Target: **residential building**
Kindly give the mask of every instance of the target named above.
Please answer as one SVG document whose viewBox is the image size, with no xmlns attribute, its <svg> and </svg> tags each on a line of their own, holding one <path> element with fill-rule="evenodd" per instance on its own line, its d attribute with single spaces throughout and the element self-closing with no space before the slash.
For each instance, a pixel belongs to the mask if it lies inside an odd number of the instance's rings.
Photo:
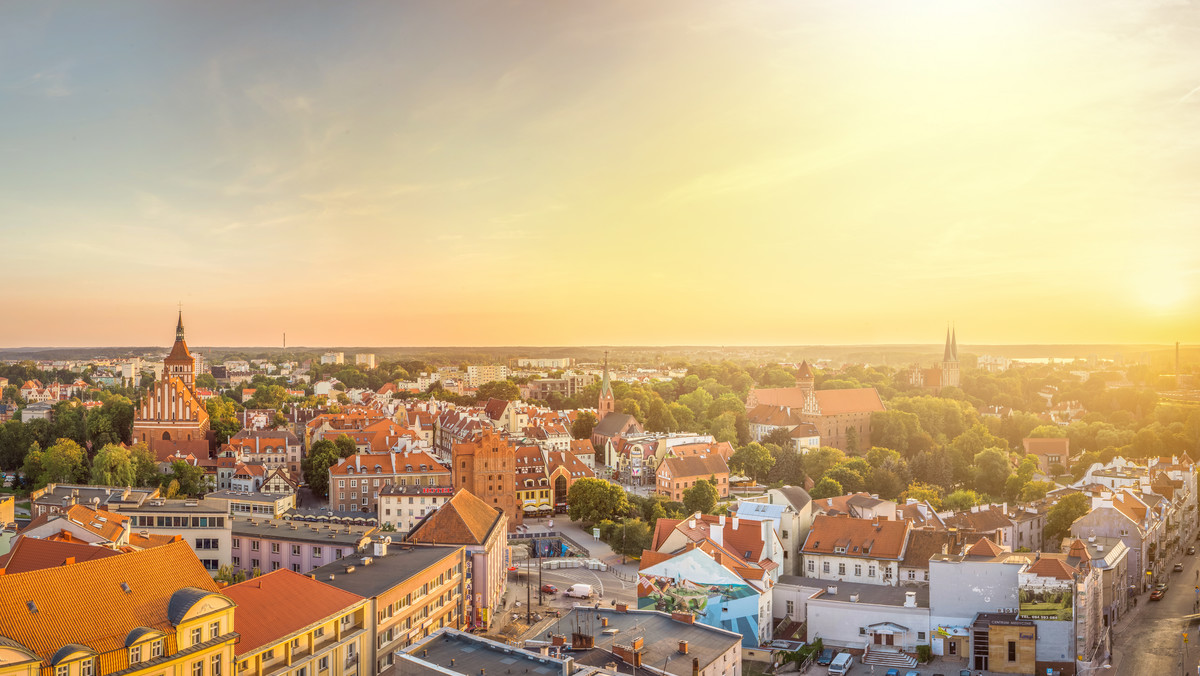
<svg viewBox="0 0 1200 676">
<path fill-rule="evenodd" d="M 296 507 L 296 496 L 295 492 L 285 493 L 278 493 L 262 491 L 218 490 L 206 494 L 203 499 L 215 503 L 220 502 L 227 503 L 229 514 L 235 516 L 250 516 L 256 518 L 280 518 L 285 514 Z"/>
<path fill-rule="evenodd" d="M 951 552 L 933 555 L 929 561 L 930 581 L 930 613 L 931 647 L 933 654 L 966 659 L 975 654 L 971 646 L 971 637 L 979 615 L 985 613 L 1014 615 L 1019 606 L 1018 575 L 1034 558 L 1034 554 L 1015 554 L 986 539 L 982 538 L 961 552 Z"/>
<path fill-rule="evenodd" d="M 97 509 L 117 509 L 124 505 L 139 505 L 148 499 L 158 497 L 158 488 L 140 488 L 59 484 L 51 483 L 41 489 L 36 489 L 30 493 L 31 505 L 31 515 L 35 517 L 46 513 L 64 512 L 74 505 L 81 504 Z"/>
<path fill-rule="evenodd" d="M 1076 520 L 1071 526 L 1071 537 L 1086 540 L 1093 537 L 1120 540 L 1128 548 L 1127 585 L 1144 591 L 1154 584 L 1154 576 L 1163 574 L 1162 558 L 1159 554 L 1159 532 L 1154 515 L 1146 506 L 1127 492 L 1123 491 L 1108 498 L 1093 498 L 1093 506 L 1090 512 Z"/>
<path fill-rule="evenodd" d="M 122 552 L 107 547 L 50 539 L 40 539 L 33 537 L 20 537 L 14 541 L 10 550 L 0 556 L 0 568 L 8 575 L 61 566 L 112 556 L 119 556 Z"/>
<path fill-rule="evenodd" d="M 862 519 L 845 516 L 816 515 L 813 520 L 811 528 L 801 549 L 804 561 L 805 576 L 817 579 L 898 586 L 900 582 L 900 568 L 905 554 L 910 526 L 907 522 L 882 519 Z"/>
<path fill-rule="evenodd" d="M 344 558 L 367 546 L 378 531 L 374 526 L 308 523 L 282 519 L 234 517 L 231 531 L 230 562 L 234 569 L 250 573 L 255 571 L 268 572 L 283 570 L 306 574 L 317 568 Z"/>
<path fill-rule="evenodd" d="M 460 629 L 465 625 L 466 551 L 462 546 L 392 545 L 385 539 L 356 559 L 332 563 L 312 571 L 313 578 L 368 599 L 374 634 L 368 642 L 364 673 L 378 673 L 394 663 L 394 653 L 444 627 Z"/>
<path fill-rule="evenodd" d="M 872 584 L 836 581 L 832 582 L 811 577 L 783 576 L 775 587 L 775 616 L 808 625 L 808 641 L 819 639 L 827 646 L 837 649 L 867 649 L 862 658 L 863 665 L 873 662 L 872 653 L 888 653 L 895 658 L 900 650 L 915 652 L 916 646 L 929 643 L 931 635 L 929 593 L 928 589 L 908 589 Z M 910 659 L 909 666 L 916 666 L 916 661 Z"/>
<path fill-rule="evenodd" d="M 673 501 L 682 501 L 684 491 L 693 486 L 700 480 L 715 480 L 715 487 L 720 498 L 727 498 L 729 494 L 729 469 L 723 458 L 717 455 L 666 458 L 659 466 L 657 474 L 657 494 L 666 496 Z"/>
<path fill-rule="evenodd" d="M 408 542 L 435 545 L 459 545 L 464 547 L 471 574 L 465 585 L 465 620 L 469 627 L 488 628 L 492 626 L 495 610 L 502 608 L 511 555 L 508 544 L 507 514 L 461 488 L 446 504 L 420 522 L 404 539 Z"/>
<path fill-rule="evenodd" d="M 52 674 L 59 676 L 87 676 L 119 673 L 125 676 L 149 676 L 165 673 L 217 676 L 231 675 L 236 642 L 239 638 L 234 625 L 234 604 L 219 589 L 187 544 L 178 542 L 151 549 L 0 576 L 0 632 L 4 636 L 0 643 L 0 676 Z"/>
<path fill-rule="evenodd" d="M 270 429 L 249 430 L 245 429 L 229 437 L 228 448 L 238 460 L 248 463 L 258 463 L 271 470 L 282 467 L 294 479 L 299 479 L 302 475 L 302 446 L 298 437 L 290 431 Z"/>
<path fill-rule="evenodd" d="M 1039 470 L 1050 477 L 1070 470 L 1070 439 L 1065 437 L 1059 438 L 1023 438 L 1023 445 L 1027 456 L 1035 458 L 1038 462 Z M 1056 465 L 1061 465 L 1061 472 L 1051 468 Z"/>
<path fill-rule="evenodd" d="M 155 535 L 180 536 L 193 548 L 206 570 L 214 572 L 231 561 L 231 530 L 233 521 L 227 504 L 220 500 L 201 500 L 152 498 L 139 505 L 122 505 L 116 510 L 119 515 L 130 517 L 130 528 L 146 536 Z"/>
<path fill-rule="evenodd" d="M 371 353 L 360 353 L 355 355 L 355 366 L 363 366 L 369 369 L 374 369 L 376 365 L 376 355 Z"/>
<path fill-rule="evenodd" d="M 236 675 L 241 676 L 350 676 L 364 673 L 358 663 L 370 640 L 371 618 L 365 598 L 288 570 L 279 570 L 224 588 L 223 594 L 237 605 L 235 626 L 240 637 L 236 651 Z"/>
<path fill-rule="evenodd" d="M 516 490 L 516 449 L 514 443 L 495 429 L 489 427 L 482 430 L 478 440 L 457 444 L 452 449 L 453 486 L 457 489 L 466 489 L 487 503 L 504 511 L 509 519 L 509 529 L 514 528 L 523 522 L 523 510 L 518 508 Z"/>
<path fill-rule="evenodd" d="M 510 401 L 492 398 L 485 403 L 483 412 L 493 425 L 511 434 L 517 434 L 525 430 L 529 423 L 528 414 L 524 406 L 516 401 Z"/>
<path fill-rule="evenodd" d="M 397 532 L 402 534 L 408 532 L 427 516 L 449 501 L 455 489 L 448 485 L 431 486 L 425 485 L 404 485 L 388 484 L 380 491 L 377 506 L 378 522 L 382 528 L 388 523 Z"/>
<path fill-rule="evenodd" d="M 708 541 L 736 555 L 747 562 L 755 564 L 775 583 L 780 578 L 780 562 L 786 561 L 783 546 L 771 520 L 747 520 L 734 516 L 728 518 L 724 515 L 707 515 L 698 512 L 684 519 L 659 518 L 656 522 L 651 545 L 652 550 L 662 553 L 678 552 L 690 543 L 701 543 Z"/>
<path fill-rule="evenodd" d="M 587 478 L 595 478 L 595 474 L 592 469 L 571 453 L 567 452 L 545 452 L 548 486 L 552 496 L 553 510 L 557 513 L 564 514 L 568 511 L 567 499 L 571 486 L 580 479 Z"/>
<path fill-rule="evenodd" d="M 506 365 L 467 365 L 466 375 L 467 387 L 476 388 L 486 383 L 506 380 L 508 376 L 508 370 Z"/>
<path fill-rule="evenodd" d="M 733 512 L 744 520 L 770 520 L 778 534 L 783 551 L 782 559 L 778 561 L 781 566 L 780 575 L 796 575 L 802 573 L 802 555 L 800 550 L 811 527 L 813 516 L 813 502 L 807 492 L 803 488 L 794 486 L 784 486 L 768 490 L 765 495 L 752 499 L 739 500 Z"/>
<path fill-rule="evenodd" d="M 449 486 L 451 482 L 451 472 L 426 452 L 414 452 L 396 453 L 387 452 L 383 453 L 360 453 L 341 460 L 329 470 L 329 494 L 331 507 L 337 510 L 350 511 L 377 512 L 380 491 L 388 485 L 407 486 Z"/>
<path fill-rule="evenodd" d="M 572 359 L 567 357 L 561 358 L 518 358 L 517 365 L 524 368 L 560 370 L 570 368 L 572 363 Z"/>
<path fill-rule="evenodd" d="M 320 360 L 320 365 L 345 364 L 345 357 L 344 352 L 328 352 L 321 355 Z"/>
</svg>

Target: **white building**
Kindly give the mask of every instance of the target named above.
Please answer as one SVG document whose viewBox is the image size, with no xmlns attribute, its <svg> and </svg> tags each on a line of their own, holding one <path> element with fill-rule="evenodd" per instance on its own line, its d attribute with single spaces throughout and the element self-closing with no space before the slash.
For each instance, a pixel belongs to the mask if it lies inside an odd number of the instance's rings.
<svg viewBox="0 0 1200 676">
<path fill-rule="evenodd" d="M 326 352 L 320 358 L 320 364 L 324 365 L 335 364 L 344 364 L 344 353 L 340 352 Z"/>
</svg>

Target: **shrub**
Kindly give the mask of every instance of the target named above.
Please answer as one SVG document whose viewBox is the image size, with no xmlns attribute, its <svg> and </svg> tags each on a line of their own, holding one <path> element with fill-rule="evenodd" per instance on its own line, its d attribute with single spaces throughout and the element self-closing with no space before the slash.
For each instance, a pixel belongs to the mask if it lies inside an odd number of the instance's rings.
<svg viewBox="0 0 1200 676">
<path fill-rule="evenodd" d="M 932 657 L 932 650 L 930 645 L 924 644 L 916 646 L 917 657 L 920 663 L 928 663 Z"/>
</svg>

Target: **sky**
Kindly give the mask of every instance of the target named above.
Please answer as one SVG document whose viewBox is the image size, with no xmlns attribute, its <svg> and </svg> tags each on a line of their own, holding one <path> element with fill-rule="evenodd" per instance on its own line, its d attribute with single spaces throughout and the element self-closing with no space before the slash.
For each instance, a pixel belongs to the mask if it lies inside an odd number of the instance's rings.
<svg viewBox="0 0 1200 676">
<path fill-rule="evenodd" d="M 0 2 L 0 339 L 0 347 L 168 344 L 180 302 L 193 345 L 232 345 L 299 345 L 772 345 L 940 342 L 952 320 L 962 343 L 1200 343 L 1200 0 L 795 0 L 540 2 Z"/>
</svg>

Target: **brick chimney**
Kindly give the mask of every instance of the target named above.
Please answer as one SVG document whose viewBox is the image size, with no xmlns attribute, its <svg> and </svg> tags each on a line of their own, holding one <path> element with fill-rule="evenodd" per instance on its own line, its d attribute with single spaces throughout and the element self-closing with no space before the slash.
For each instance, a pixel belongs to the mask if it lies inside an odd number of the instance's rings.
<svg viewBox="0 0 1200 676">
<path fill-rule="evenodd" d="M 688 624 L 694 624 L 694 617 L 691 613 L 677 612 L 672 612 L 671 616 L 674 620 Z"/>
<path fill-rule="evenodd" d="M 688 640 L 678 640 L 678 652 L 681 654 L 688 654 Z"/>
</svg>

